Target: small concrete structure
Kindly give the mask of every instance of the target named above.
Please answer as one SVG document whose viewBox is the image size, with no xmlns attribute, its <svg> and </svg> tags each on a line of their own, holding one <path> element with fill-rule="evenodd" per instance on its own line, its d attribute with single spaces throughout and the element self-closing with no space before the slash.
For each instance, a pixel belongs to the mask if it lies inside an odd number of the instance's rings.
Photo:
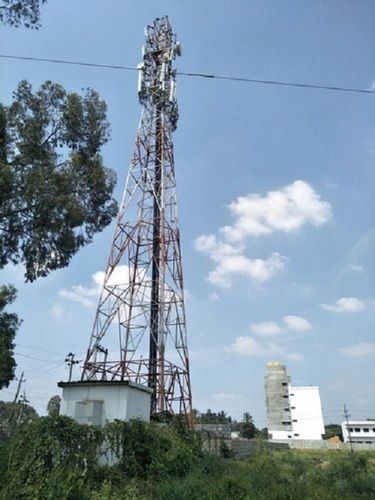
<svg viewBox="0 0 375 500">
<path fill-rule="evenodd" d="M 358 443 L 375 444 L 375 420 L 365 420 L 357 421 L 352 420 L 348 422 L 343 422 L 341 423 L 343 438 L 345 443 L 351 442 L 354 443 Z"/>
<path fill-rule="evenodd" d="M 140 419 L 146 421 L 150 421 L 150 409 L 152 389 L 129 381 L 76 381 L 74 382 L 59 382 L 58 386 L 62 388 L 62 398 L 60 410 L 60 414 L 73 418 L 79 423 L 100 426 L 117 419 L 127 421 L 133 419 Z"/>
</svg>

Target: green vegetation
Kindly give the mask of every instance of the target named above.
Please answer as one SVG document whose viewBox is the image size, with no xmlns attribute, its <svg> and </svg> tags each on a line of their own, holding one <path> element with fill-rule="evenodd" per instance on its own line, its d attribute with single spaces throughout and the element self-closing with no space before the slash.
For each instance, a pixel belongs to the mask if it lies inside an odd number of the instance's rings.
<svg viewBox="0 0 375 500">
<path fill-rule="evenodd" d="M 22 425 L 15 433 L 0 444 L 0 499 L 34 498 L 39 499 L 87 499 L 102 500 L 111 499 L 220 500 L 228 498 L 245 499 L 366 499 L 375 498 L 375 454 L 365 452 L 353 453 L 330 451 L 266 451 L 260 444 L 257 452 L 247 460 L 239 462 L 232 459 L 209 455 L 203 451 L 203 444 L 198 434 L 189 431 L 177 420 L 167 427 L 138 421 L 128 422 L 115 421 L 102 429 L 79 425 L 65 417 L 45 417 Z M 98 466 L 97 457 L 103 462 L 106 454 L 116 458 L 116 465 Z"/>
<path fill-rule="evenodd" d="M 0 22 L 3 24 L 7 24 L 18 28 L 21 24 L 27 28 L 39 29 L 40 24 L 40 6 L 46 2 L 46 0 L 2 0 L 0 4 Z"/>
<path fill-rule="evenodd" d="M 16 289 L 10 285 L 7 286 L 3 285 L 0 288 L 0 390 L 9 386 L 10 381 L 14 378 L 16 363 L 14 357 L 14 342 L 15 336 L 20 324 L 20 321 L 17 315 L 18 314 L 6 312 L 5 309 L 9 304 L 13 303 L 16 297 Z"/>
<path fill-rule="evenodd" d="M 109 138 L 109 126 L 106 116 L 106 105 L 95 90 L 87 89 L 83 97 L 75 93 L 69 93 L 60 85 L 47 80 L 35 93 L 28 81 L 21 81 L 13 95 L 14 99 L 10 106 L 0 105 L 0 143 L 1 147 L 0 174 L 0 268 L 9 263 L 26 265 L 25 280 L 32 281 L 46 275 L 53 270 L 66 267 L 79 249 L 92 241 L 94 234 L 106 227 L 117 212 L 117 204 L 111 195 L 115 184 L 115 173 L 104 166 L 100 151 Z"/>
</svg>

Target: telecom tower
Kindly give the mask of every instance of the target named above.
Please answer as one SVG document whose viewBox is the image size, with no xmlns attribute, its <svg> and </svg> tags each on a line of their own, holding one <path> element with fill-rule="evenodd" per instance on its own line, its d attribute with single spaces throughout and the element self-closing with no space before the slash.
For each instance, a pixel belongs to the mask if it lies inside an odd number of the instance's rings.
<svg viewBox="0 0 375 500">
<path fill-rule="evenodd" d="M 178 107 L 176 97 L 176 70 L 172 68 L 174 59 L 182 53 L 167 17 L 157 19 L 145 29 L 146 44 L 143 48 L 143 62 L 139 65 L 138 94 L 142 109 L 136 141 L 118 217 L 90 342 L 83 368 L 82 381 L 131 381 L 153 388 L 151 400 L 151 415 L 166 411 L 191 415 L 192 405 L 185 317 L 183 277 L 177 210 L 175 172 L 172 137 L 178 121 Z"/>
</svg>

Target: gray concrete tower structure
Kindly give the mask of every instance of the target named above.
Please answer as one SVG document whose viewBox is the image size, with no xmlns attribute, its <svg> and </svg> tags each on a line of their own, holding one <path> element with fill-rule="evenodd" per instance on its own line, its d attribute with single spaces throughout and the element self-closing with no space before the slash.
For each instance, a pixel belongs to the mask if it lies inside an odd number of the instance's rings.
<svg viewBox="0 0 375 500">
<path fill-rule="evenodd" d="M 287 373 L 286 366 L 278 362 L 269 362 L 267 365 L 267 373 L 265 377 L 266 411 L 268 433 L 271 434 L 273 439 L 280 439 L 288 437 L 288 433 L 292 433 L 292 426 L 290 408 L 289 394 L 288 387 L 290 383 L 290 378 Z"/>
</svg>

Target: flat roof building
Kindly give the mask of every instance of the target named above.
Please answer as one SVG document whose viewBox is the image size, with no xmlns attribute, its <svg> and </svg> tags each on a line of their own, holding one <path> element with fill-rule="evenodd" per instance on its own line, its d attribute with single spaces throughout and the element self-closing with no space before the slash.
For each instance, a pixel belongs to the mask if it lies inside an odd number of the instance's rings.
<svg viewBox="0 0 375 500">
<path fill-rule="evenodd" d="M 370 420 L 366 420 L 358 421 L 351 420 L 347 422 L 342 422 L 342 431 L 344 442 L 361 443 L 369 443 L 367 444 L 375 443 L 375 421 Z"/>
<path fill-rule="evenodd" d="M 291 379 L 287 373 L 286 366 L 278 362 L 269 362 L 267 365 L 267 373 L 265 379 L 266 407 L 266 412 L 268 432 L 272 440 L 296 439 L 297 440 L 321 440 L 325 431 L 320 398 L 319 389 L 317 386 L 297 387 L 291 385 Z"/>
<path fill-rule="evenodd" d="M 140 419 L 146 421 L 150 421 L 150 409 L 152 389 L 129 381 L 78 381 L 76 382 L 59 382 L 58 386 L 62 388 L 62 399 L 61 403 L 60 414 L 73 418 L 79 423 L 98 426 L 102 426 L 117 419 L 122 420 Z"/>
</svg>

